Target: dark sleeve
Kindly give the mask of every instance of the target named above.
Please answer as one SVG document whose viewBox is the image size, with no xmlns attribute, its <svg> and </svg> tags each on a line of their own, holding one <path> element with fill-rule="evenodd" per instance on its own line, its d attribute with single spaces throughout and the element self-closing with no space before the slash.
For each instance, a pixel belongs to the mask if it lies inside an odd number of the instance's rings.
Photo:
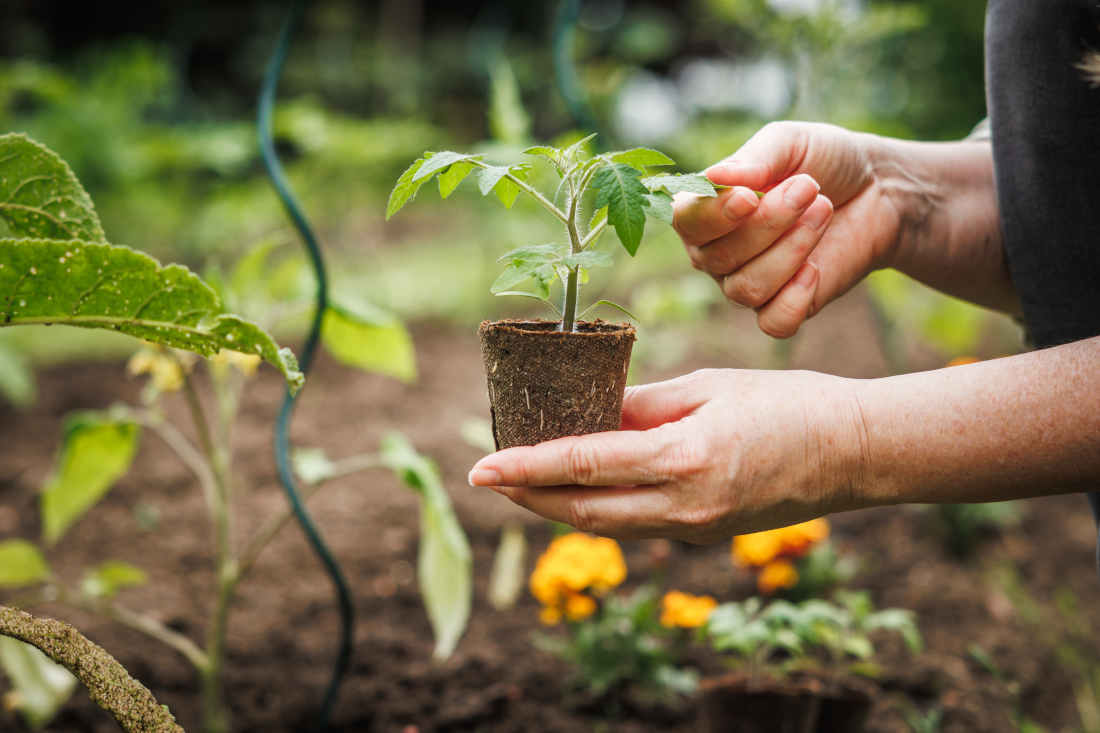
<svg viewBox="0 0 1100 733">
<path fill-rule="evenodd" d="M 997 190 L 1007 258 L 1013 281 L 1022 302 L 1025 321 L 1031 341 L 1041 347 L 1064 343 L 1100 334 L 1100 89 L 1089 85 L 1078 66 L 1088 49 L 1100 49 L 1100 0 L 989 0 L 986 31 L 986 76 Z"/>
</svg>

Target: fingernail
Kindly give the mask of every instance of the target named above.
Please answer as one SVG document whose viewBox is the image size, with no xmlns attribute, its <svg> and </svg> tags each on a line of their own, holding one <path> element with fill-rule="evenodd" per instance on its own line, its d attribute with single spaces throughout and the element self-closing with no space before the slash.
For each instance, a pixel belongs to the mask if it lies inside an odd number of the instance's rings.
<svg viewBox="0 0 1100 733">
<path fill-rule="evenodd" d="M 802 218 L 803 224 L 815 230 L 822 228 L 831 215 L 832 211 L 832 207 L 824 203 L 819 204 L 815 203 L 807 211 Z"/>
<path fill-rule="evenodd" d="M 473 487 L 484 486 L 498 486 L 501 482 L 501 476 L 499 472 L 494 469 L 476 467 L 470 471 L 468 478 L 469 485 Z"/>
<path fill-rule="evenodd" d="M 743 188 L 736 188 L 732 193 L 724 205 L 723 210 L 728 219 L 734 220 L 738 220 L 753 212 L 757 207 L 759 200 L 756 195 L 747 189 Z"/>
<path fill-rule="evenodd" d="M 799 175 L 791 180 L 783 194 L 785 203 L 795 209 L 801 209 L 809 206 L 821 189 L 814 179 L 806 175 Z"/>
<path fill-rule="evenodd" d="M 799 270 L 794 279 L 796 284 L 808 290 L 812 288 L 819 275 L 818 269 L 811 262 L 805 262 Z"/>
</svg>

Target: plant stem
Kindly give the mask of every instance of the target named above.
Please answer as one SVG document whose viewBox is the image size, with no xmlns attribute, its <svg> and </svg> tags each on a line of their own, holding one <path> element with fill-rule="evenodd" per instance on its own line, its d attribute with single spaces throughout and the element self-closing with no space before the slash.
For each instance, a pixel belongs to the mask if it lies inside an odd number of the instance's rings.
<svg viewBox="0 0 1100 733">
<path fill-rule="evenodd" d="M 125 731 L 151 733 L 184 733 L 166 706 L 160 705 L 149 690 L 131 676 L 114 657 L 79 633 L 73 627 L 56 620 L 36 618 L 18 610 L 0 606 L 0 634 L 14 638 L 36 647 L 54 661 L 70 670 L 86 687 L 92 700 L 111 713 Z"/>
<path fill-rule="evenodd" d="M 570 333 L 576 329 L 576 315 L 579 286 L 579 267 L 570 268 L 565 285 L 564 301 L 562 311 L 561 331 Z M 574 191 L 571 186 L 569 213 L 566 224 L 570 240 L 570 254 L 578 254 L 583 248 L 576 223 L 578 206 L 584 188 Z"/>
<path fill-rule="evenodd" d="M 229 447 L 215 445 L 211 437 L 211 431 L 196 390 L 189 375 L 185 370 L 183 382 L 184 391 L 207 463 L 211 470 L 214 483 L 213 500 L 209 505 L 215 527 L 215 569 L 217 580 L 217 593 L 214 610 L 207 632 L 206 644 L 207 666 L 200 671 L 203 727 L 205 733 L 229 733 L 229 715 L 223 699 L 222 674 L 229 609 L 232 603 L 239 578 L 238 568 L 232 545 L 232 504 L 230 500 L 229 467 Z"/>
<path fill-rule="evenodd" d="M 582 250 L 587 248 L 591 244 L 601 235 L 606 228 L 607 224 L 607 219 L 605 218 L 588 232 L 581 241 L 580 247 Z"/>
</svg>

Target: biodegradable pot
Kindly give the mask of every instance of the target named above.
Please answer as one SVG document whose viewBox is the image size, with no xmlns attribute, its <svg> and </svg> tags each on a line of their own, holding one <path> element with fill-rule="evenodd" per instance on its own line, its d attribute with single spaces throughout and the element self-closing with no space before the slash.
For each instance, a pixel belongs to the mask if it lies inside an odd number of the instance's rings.
<svg viewBox="0 0 1100 733">
<path fill-rule="evenodd" d="M 635 330 L 632 326 L 599 321 L 578 323 L 575 332 L 560 332 L 556 321 L 505 320 L 481 323 L 479 331 L 487 377 L 493 431 L 497 449 L 534 444 L 561 437 L 620 429 L 623 397 Z"/>
<path fill-rule="evenodd" d="M 780 682 L 768 679 L 753 679 L 739 672 L 715 678 L 704 679 L 700 684 L 702 699 L 702 733 L 816 733 L 818 716 L 821 702 L 815 685 L 802 682 Z"/>
<path fill-rule="evenodd" d="M 767 678 L 752 678 L 740 673 L 702 680 L 702 730 L 706 733 L 725 731 L 733 733 L 754 733 L 768 731 L 799 733 L 859 733 L 864 730 L 877 689 L 873 683 L 855 678 L 836 679 L 832 676 L 803 674 L 782 680 Z"/>
</svg>

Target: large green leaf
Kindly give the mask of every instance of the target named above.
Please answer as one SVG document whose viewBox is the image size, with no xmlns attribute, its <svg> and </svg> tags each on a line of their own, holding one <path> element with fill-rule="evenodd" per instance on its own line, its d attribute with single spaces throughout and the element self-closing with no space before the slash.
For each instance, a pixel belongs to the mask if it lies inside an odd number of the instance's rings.
<svg viewBox="0 0 1100 733">
<path fill-rule="evenodd" d="M 11 133 L 0 135 L 0 236 L 24 238 L 73 239 L 104 243 L 105 235 L 89 197 L 67 164 L 53 152 L 21 134 Z"/>
<path fill-rule="evenodd" d="M 34 544 L 22 539 L 14 539 L 0 542 L 0 588 L 12 588 L 34 584 L 48 579 L 50 575 L 50 569 L 42 553 Z"/>
<path fill-rule="evenodd" d="M 0 669 L 11 682 L 14 694 L 9 699 L 22 716 L 31 730 L 39 730 L 52 720 L 73 693 L 78 681 L 67 669 L 51 660 L 42 652 L 30 645 L 12 638 L 0 636 Z"/>
<path fill-rule="evenodd" d="M 591 184 L 596 190 L 595 209 L 607 206 L 609 223 L 613 226 L 624 248 L 633 256 L 636 252 L 640 243 L 644 229 L 648 190 L 640 181 L 641 173 L 635 168 L 626 164 L 615 164 L 601 168 L 594 174 Z"/>
<path fill-rule="evenodd" d="M 417 374 L 415 353 L 410 335 L 403 324 L 395 317 L 378 309 L 359 306 L 353 309 L 339 305 L 330 305 L 325 313 L 322 328 L 322 339 L 327 350 L 342 363 L 367 371 L 388 375 L 406 382 L 415 381 Z"/>
<path fill-rule="evenodd" d="M 114 330 L 157 343 L 211 356 L 224 349 L 257 354 L 279 369 L 293 391 L 304 381 L 292 352 L 279 348 L 269 335 L 254 324 L 223 312 L 215 292 L 188 269 L 177 265 L 162 266 L 151 257 L 126 247 L 75 241 L 0 238 L 0 326 L 32 324 L 54 324 Z"/>
<path fill-rule="evenodd" d="M 417 452 L 403 435 L 393 432 L 383 437 L 380 450 L 381 457 L 409 487 L 417 491 L 421 500 L 421 533 L 418 562 L 418 574 L 421 592 L 436 641 L 434 656 L 437 660 L 446 659 L 452 654 L 465 629 L 469 618 L 472 600 L 472 555 L 465 535 L 458 521 L 437 469 L 431 461 Z"/>
<path fill-rule="evenodd" d="M 414 162 L 402 173 L 391 192 L 387 205 L 385 219 L 388 220 L 395 214 L 409 201 L 414 198 L 420 187 L 429 179 L 427 178 L 416 179 L 416 174 L 428 158 L 420 158 Z"/>
<path fill-rule="evenodd" d="M 66 422 L 59 459 L 53 475 L 42 491 L 41 504 L 44 537 L 47 543 L 55 543 L 73 523 L 81 517 L 103 497 L 120 477 L 128 471 L 137 447 L 140 428 L 134 423 L 116 420 L 102 413 L 82 412 L 70 415 Z"/>
</svg>

